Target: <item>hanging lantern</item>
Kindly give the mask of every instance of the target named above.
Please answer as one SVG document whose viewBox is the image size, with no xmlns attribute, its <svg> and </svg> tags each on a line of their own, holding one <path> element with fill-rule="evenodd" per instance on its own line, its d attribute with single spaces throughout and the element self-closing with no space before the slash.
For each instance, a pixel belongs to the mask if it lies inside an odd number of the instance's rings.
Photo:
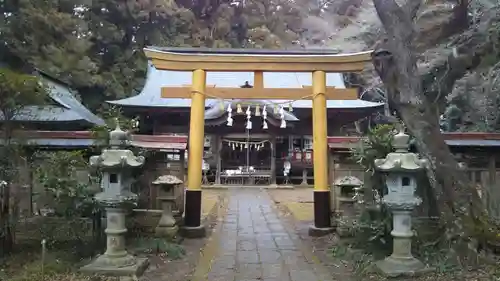
<svg viewBox="0 0 500 281">
<path fill-rule="evenodd" d="M 234 149 L 236 148 L 234 143 L 233 142 L 231 148 L 232 146 L 232 150 L 236 150 Z"/>
<path fill-rule="evenodd" d="M 241 104 L 237 104 L 237 112 L 238 114 L 242 114 L 243 113 L 242 109 Z"/>
<path fill-rule="evenodd" d="M 248 141 L 245 145 L 245 148 L 248 149 L 249 147 Z"/>
<path fill-rule="evenodd" d="M 251 113 L 250 106 L 248 106 L 246 112 L 245 112 L 247 116 L 251 116 Z"/>
<path fill-rule="evenodd" d="M 256 105 L 255 114 L 255 116 L 261 116 L 260 107 L 260 105 Z"/>
</svg>

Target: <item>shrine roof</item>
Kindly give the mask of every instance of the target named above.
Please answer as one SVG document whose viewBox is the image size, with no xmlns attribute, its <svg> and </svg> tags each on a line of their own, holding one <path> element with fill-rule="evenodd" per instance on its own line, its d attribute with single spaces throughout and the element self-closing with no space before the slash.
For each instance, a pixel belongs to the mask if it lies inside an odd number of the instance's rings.
<svg viewBox="0 0 500 281">
<path fill-rule="evenodd" d="M 21 109 L 13 118 L 15 121 L 34 122 L 69 122 L 82 121 L 97 125 L 101 125 L 105 124 L 103 120 L 88 109 L 75 97 L 74 93 L 67 84 L 43 72 L 38 70 L 37 73 L 39 75 L 40 79 L 48 88 L 48 94 L 54 103 L 53 105 L 31 106 L 27 106 Z"/>
<path fill-rule="evenodd" d="M 148 67 L 146 82 L 141 92 L 137 95 L 128 98 L 107 102 L 109 103 L 123 106 L 142 107 L 161 107 L 165 108 L 174 107 L 191 107 L 191 99 L 171 98 L 161 98 L 161 87 L 181 87 L 191 84 L 192 73 L 189 71 L 178 71 L 158 70 L 150 63 Z M 264 88 L 302 88 L 305 86 L 312 86 L 312 74 L 305 72 L 264 72 Z M 206 77 L 206 84 L 224 88 L 238 88 L 247 81 L 253 81 L 254 72 L 207 72 Z M 382 106 L 384 104 L 360 100 L 327 100 L 327 108 L 338 109 L 371 108 Z M 342 74 L 338 73 L 326 73 L 326 83 L 328 87 L 345 88 Z M 292 106 L 296 108 L 312 108 L 312 101 L 308 100 L 298 100 L 292 102 Z M 207 99 L 207 107 L 217 106 L 219 101 L 215 99 Z M 268 100 L 263 102 L 279 103 L 287 101 L 284 100 Z M 226 52 L 236 51 L 231 49 Z"/>
<path fill-rule="evenodd" d="M 478 139 L 474 140 L 472 139 L 458 140 L 454 139 L 456 140 L 445 140 L 447 145 L 452 146 L 462 146 L 469 147 L 467 146 L 474 147 L 500 147 L 500 141 L 498 140 L 490 140 Z"/>
<path fill-rule="evenodd" d="M 146 49 L 162 52 L 179 54 L 202 55 L 253 55 L 251 56 L 260 55 L 274 55 L 300 56 L 309 55 L 338 55 L 340 52 L 334 49 L 287 49 L 253 49 L 231 48 L 193 48 L 171 47 L 166 47 L 150 46 Z"/>
</svg>

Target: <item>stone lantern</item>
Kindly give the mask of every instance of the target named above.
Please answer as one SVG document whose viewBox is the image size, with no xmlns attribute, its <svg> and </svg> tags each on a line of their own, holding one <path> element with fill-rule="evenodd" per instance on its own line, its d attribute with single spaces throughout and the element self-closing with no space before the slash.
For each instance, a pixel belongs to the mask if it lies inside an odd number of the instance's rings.
<svg viewBox="0 0 500 281">
<path fill-rule="evenodd" d="M 172 212 L 172 209 L 176 201 L 175 192 L 174 188 L 184 182 L 174 176 L 170 175 L 163 175 L 151 183 L 158 188 L 162 195 L 157 198 L 160 202 L 160 204 L 162 211 L 162 215 L 157 226 L 155 231 L 157 236 L 163 237 L 172 238 L 177 234 L 178 228 L 177 224 Z"/>
<path fill-rule="evenodd" d="M 423 171 L 426 165 L 426 161 L 418 158 L 416 154 L 409 152 L 409 137 L 402 129 L 398 134 L 394 136 L 393 145 L 396 152 L 389 153 L 385 159 L 379 159 L 375 160 L 375 166 L 378 171 L 385 173 L 386 178 L 387 194 L 382 198 L 382 203 L 386 205 L 393 215 L 393 229 L 391 233 L 393 237 L 393 253 L 387 258 L 376 263 L 377 267 L 385 274 L 389 276 L 397 276 L 407 274 L 413 274 L 420 271 L 425 267 L 423 263 L 412 256 L 411 249 L 411 241 L 413 234 L 411 222 L 412 210 L 421 203 L 421 199 L 414 195 L 417 185 L 416 174 Z"/>
<path fill-rule="evenodd" d="M 138 196 L 131 192 L 131 184 L 132 180 L 131 173 L 132 169 L 140 167 L 144 164 L 145 160 L 144 156 L 135 156 L 133 152 L 125 148 L 129 143 L 129 133 L 122 131 L 117 121 L 116 129 L 110 133 L 109 138 L 110 148 L 102 151 L 101 155 L 90 157 L 90 163 L 91 167 L 99 168 L 102 173 L 101 185 L 102 191 L 94 196 L 96 201 L 105 208 L 107 220 L 107 224 L 105 232 L 107 237 L 106 251 L 89 264 L 81 268 L 83 272 L 107 275 L 129 277 L 135 277 L 141 275 L 148 266 L 148 262 L 146 258 L 138 258 L 128 253 L 125 248 L 125 233 L 127 232 L 125 220 L 128 212 L 137 204 Z"/>
</svg>

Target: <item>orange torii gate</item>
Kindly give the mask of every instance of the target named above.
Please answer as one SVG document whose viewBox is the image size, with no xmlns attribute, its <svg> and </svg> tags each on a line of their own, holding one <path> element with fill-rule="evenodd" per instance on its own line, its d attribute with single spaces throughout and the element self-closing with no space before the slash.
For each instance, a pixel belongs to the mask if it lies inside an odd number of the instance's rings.
<svg viewBox="0 0 500 281">
<path fill-rule="evenodd" d="M 222 99 L 267 99 L 288 100 L 311 99 L 313 104 L 313 121 L 314 217 L 314 225 L 310 229 L 310 235 L 318 235 L 332 231 L 330 212 L 330 192 L 328 178 L 327 117 L 326 100 L 353 100 L 358 98 L 357 89 L 339 89 L 326 87 L 326 72 L 358 72 L 363 70 L 366 63 L 371 60 L 371 51 L 352 54 L 338 54 L 334 52 L 298 50 L 291 51 L 235 49 L 171 48 L 151 48 L 144 49 L 146 56 L 158 70 L 192 71 L 192 87 L 166 87 L 161 89 L 162 98 L 191 98 L 191 104 L 188 154 L 188 173 L 183 234 L 190 237 L 200 237 L 205 235 L 205 229 L 201 222 L 201 202 L 202 164 L 204 145 L 204 114 L 206 97 L 214 97 Z M 312 76 L 312 87 L 286 89 L 280 88 L 264 88 L 263 72 L 310 72 Z M 206 71 L 231 72 L 254 72 L 254 88 L 219 88 L 206 86 Z"/>
</svg>

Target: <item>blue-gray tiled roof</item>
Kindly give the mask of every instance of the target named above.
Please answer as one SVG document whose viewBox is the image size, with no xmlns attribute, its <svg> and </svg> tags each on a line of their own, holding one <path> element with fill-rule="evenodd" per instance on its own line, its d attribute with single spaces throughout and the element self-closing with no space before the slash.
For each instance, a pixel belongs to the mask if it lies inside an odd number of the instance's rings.
<svg viewBox="0 0 500 281">
<path fill-rule="evenodd" d="M 114 104 L 124 106 L 151 107 L 191 107 L 191 99 L 183 99 L 173 98 L 167 99 L 161 97 L 161 87 L 177 87 L 190 85 L 192 74 L 188 71 L 177 71 L 157 70 L 151 63 L 148 65 L 147 78 L 145 84 L 139 95 L 134 96 L 127 98 L 108 102 Z M 264 75 L 264 87 L 269 88 L 299 88 L 312 85 L 312 78 L 310 73 L 303 72 L 293 73 L 292 72 L 280 73 L 266 72 Z M 241 86 L 247 81 L 253 81 L 253 72 L 207 72 L 206 84 L 218 87 L 229 87 L 236 88 Z M 327 108 L 366 108 L 383 106 L 382 104 L 360 100 L 327 100 Z M 341 73 L 327 73 L 327 86 L 339 88 L 345 88 Z M 292 106 L 296 108 L 312 108 L 312 101 L 308 100 L 300 100 L 292 102 Z M 217 100 L 210 99 L 206 101 L 208 107 L 217 106 L 218 102 Z M 275 100 L 262 101 L 265 102 L 274 103 L 287 101 Z"/>
<path fill-rule="evenodd" d="M 499 147 L 500 145 L 500 140 L 494 140 L 474 139 L 465 139 L 463 140 L 455 139 L 453 140 L 445 140 L 446 144 L 450 146 L 462 146 L 489 147 Z"/>
<path fill-rule="evenodd" d="M 28 106 L 16 114 L 13 120 L 22 121 L 58 122 L 69 121 L 85 121 L 97 125 L 103 125 L 106 123 L 101 118 L 91 112 L 79 101 L 76 98 L 67 85 L 40 72 L 40 79 L 48 88 L 48 94 L 52 100 L 59 105 Z"/>
</svg>

